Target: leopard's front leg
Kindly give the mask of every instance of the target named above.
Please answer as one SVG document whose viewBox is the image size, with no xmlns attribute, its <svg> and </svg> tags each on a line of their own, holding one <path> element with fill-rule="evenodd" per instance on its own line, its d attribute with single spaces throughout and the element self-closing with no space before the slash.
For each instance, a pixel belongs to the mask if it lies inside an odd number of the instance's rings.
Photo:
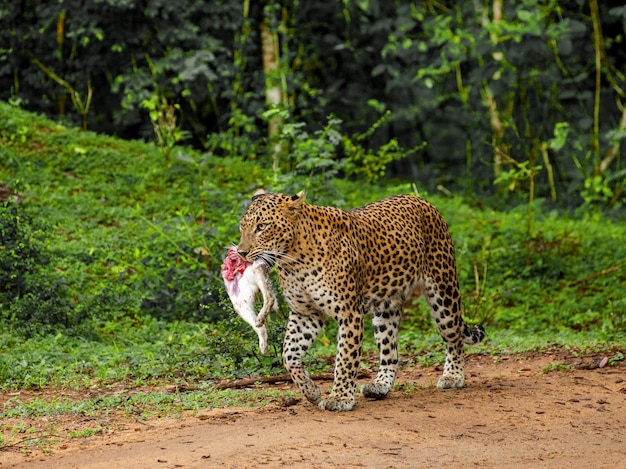
<svg viewBox="0 0 626 469">
<path fill-rule="evenodd" d="M 320 408 L 325 410 L 340 411 L 352 410 L 355 404 L 356 380 L 360 362 L 363 333 L 363 316 L 355 312 L 351 312 L 339 318 L 338 343 L 338 348 L 336 357 L 334 382 L 332 390 L 328 398 L 321 400 L 318 404 Z"/>
<path fill-rule="evenodd" d="M 380 365 L 379 370 L 375 379 L 372 383 L 364 384 L 361 390 L 364 396 L 369 398 L 380 399 L 386 397 L 393 385 L 395 380 L 398 364 L 398 334 L 401 312 L 399 309 L 390 311 L 378 312 L 374 312 L 373 317 L 374 333 L 379 351 L 380 361 Z"/>
<path fill-rule="evenodd" d="M 309 374 L 303 366 L 302 359 L 317 336 L 323 325 L 323 321 L 320 316 L 315 315 L 311 316 L 305 316 L 292 312 L 289 317 L 287 328 L 283 344 L 283 362 L 285 367 L 290 374 L 294 382 L 309 401 L 314 404 L 318 404 L 321 399 L 321 394 L 319 389 L 311 379 Z"/>
</svg>

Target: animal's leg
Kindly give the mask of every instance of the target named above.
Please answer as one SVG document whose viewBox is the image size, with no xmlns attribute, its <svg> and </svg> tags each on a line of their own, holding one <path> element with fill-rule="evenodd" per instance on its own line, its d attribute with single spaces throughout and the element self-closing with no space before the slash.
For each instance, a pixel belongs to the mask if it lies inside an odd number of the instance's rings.
<svg viewBox="0 0 626 469">
<path fill-rule="evenodd" d="M 268 335 L 267 330 L 265 326 L 261 326 L 263 327 L 254 327 L 254 329 L 258 336 L 259 340 L 259 348 L 262 354 L 263 355 L 267 355 L 268 349 Z"/>
<path fill-rule="evenodd" d="M 393 311 L 389 312 L 375 312 L 372 320 L 374 328 L 374 332 L 380 356 L 380 366 L 376 377 L 372 383 L 363 385 L 361 391 L 365 397 L 381 399 L 387 395 L 394 383 L 396 375 L 398 362 L 398 354 L 397 350 L 398 340 L 398 333 L 400 317 L 400 311 Z"/>
<path fill-rule="evenodd" d="M 267 317 L 272 309 L 277 310 L 278 309 L 276 305 L 272 299 L 270 302 L 266 302 L 266 298 L 264 295 L 264 300 L 262 308 L 257 316 L 255 324 L 256 327 L 260 327 L 264 326 Z"/>
<path fill-rule="evenodd" d="M 283 345 L 283 362 L 285 367 L 291 375 L 293 380 L 308 400 L 317 405 L 322 397 L 319 389 L 311 379 L 309 374 L 303 366 L 302 359 L 320 331 L 323 325 L 321 317 L 316 315 L 308 316 L 302 316 L 292 312 L 289 317 L 288 323 Z"/>
<path fill-rule="evenodd" d="M 464 370 L 464 349 L 462 341 L 455 342 L 457 343 L 448 342 L 447 345 L 446 359 L 443 374 L 437 382 L 437 387 L 442 389 L 455 388 L 460 388 L 464 386 L 465 379 Z"/>
<path fill-rule="evenodd" d="M 262 294 L 263 300 L 263 305 L 261 310 L 256 318 L 256 327 L 263 327 L 266 318 L 272 309 L 277 310 L 277 301 L 272 287 L 267 268 L 264 264 L 259 265 L 255 263 L 252 266 L 257 285 Z"/>
<path fill-rule="evenodd" d="M 363 316 L 357 312 L 352 312 L 339 319 L 338 342 L 338 349 L 336 357 L 334 382 L 332 390 L 328 398 L 324 399 L 319 403 L 319 408 L 327 410 L 342 411 L 351 410 L 355 405 L 356 378 L 360 362 L 363 333 Z"/>
<path fill-rule="evenodd" d="M 461 317 L 460 296 L 457 282 L 451 282 L 453 286 L 444 287 L 445 284 L 438 285 L 428 280 L 425 284 L 425 297 L 431 308 L 431 312 L 440 334 L 447 346 L 446 357 L 443 374 L 436 386 L 440 388 L 460 388 L 464 386 L 464 359 L 463 332 L 466 327 Z"/>
</svg>

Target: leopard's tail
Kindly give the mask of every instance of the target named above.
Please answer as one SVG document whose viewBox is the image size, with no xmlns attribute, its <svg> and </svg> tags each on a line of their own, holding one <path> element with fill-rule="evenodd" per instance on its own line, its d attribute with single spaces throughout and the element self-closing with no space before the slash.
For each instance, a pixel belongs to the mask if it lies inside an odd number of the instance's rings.
<svg viewBox="0 0 626 469">
<path fill-rule="evenodd" d="M 485 328 L 481 325 L 474 325 L 471 329 L 464 323 L 463 334 L 463 343 L 471 345 L 477 344 L 483 340 L 485 336 Z"/>
</svg>

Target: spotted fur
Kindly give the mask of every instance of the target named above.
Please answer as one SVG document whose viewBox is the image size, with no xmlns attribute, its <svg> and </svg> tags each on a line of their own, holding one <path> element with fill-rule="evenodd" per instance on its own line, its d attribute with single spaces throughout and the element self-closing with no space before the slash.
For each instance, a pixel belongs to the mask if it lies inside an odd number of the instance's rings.
<svg viewBox="0 0 626 469">
<path fill-rule="evenodd" d="M 406 299 L 417 289 L 423 293 L 439 331 L 447 346 L 447 351 L 443 374 L 437 383 L 440 388 L 464 387 L 464 343 L 475 344 L 484 338 L 484 330 L 480 325 L 470 329 L 461 318 L 461 302 L 455 263 L 454 249 L 447 225 L 438 211 L 429 202 L 414 196 L 400 195 L 347 211 L 332 207 L 321 207 L 305 203 L 304 191 L 296 195 L 262 194 L 254 197 L 240 224 L 241 238 L 237 250 L 249 263 L 261 258 L 270 265 L 276 265 L 281 287 L 290 312 L 283 348 L 283 360 L 294 381 L 309 401 L 326 410 L 351 410 L 355 403 L 356 377 L 360 362 L 365 313 L 371 313 L 380 357 L 379 371 L 373 381 L 360 389 L 367 398 L 383 398 L 388 394 L 395 380 L 398 362 L 398 331 L 402 307 Z M 303 357 L 317 336 L 328 315 L 338 321 L 338 344 L 333 389 L 324 400 L 302 364 Z"/>
</svg>

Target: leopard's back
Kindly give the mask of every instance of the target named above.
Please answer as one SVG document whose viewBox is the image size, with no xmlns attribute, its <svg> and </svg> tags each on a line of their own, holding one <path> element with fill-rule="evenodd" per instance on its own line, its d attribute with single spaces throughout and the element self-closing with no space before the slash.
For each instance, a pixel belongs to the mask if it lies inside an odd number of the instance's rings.
<svg viewBox="0 0 626 469">
<path fill-rule="evenodd" d="M 423 288 L 424 281 L 451 282 L 450 288 L 458 288 L 456 281 L 456 269 L 453 246 L 447 225 L 439 212 L 427 201 L 418 197 L 407 195 L 391 197 L 347 212 L 355 219 L 353 235 L 357 243 L 365 265 L 364 272 L 364 295 L 367 310 L 393 307 L 396 302 L 402 303 L 417 288 Z"/>
</svg>

